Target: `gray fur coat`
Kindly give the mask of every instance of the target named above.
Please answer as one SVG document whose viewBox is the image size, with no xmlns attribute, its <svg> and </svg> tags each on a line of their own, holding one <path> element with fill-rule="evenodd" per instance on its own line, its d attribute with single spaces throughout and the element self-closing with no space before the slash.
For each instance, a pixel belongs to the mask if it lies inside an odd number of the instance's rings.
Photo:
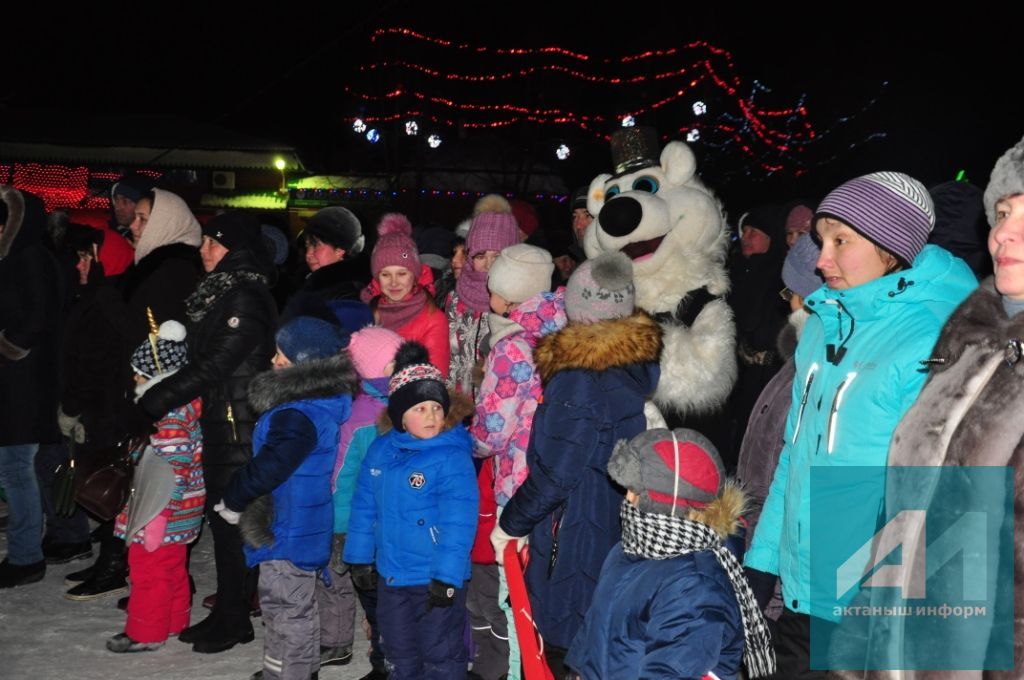
<svg viewBox="0 0 1024 680">
<path fill-rule="evenodd" d="M 933 352 L 934 367 L 924 388 L 894 433 L 889 455 L 889 466 L 1013 466 L 1016 492 L 1013 500 L 1015 565 L 1014 583 L 998 583 L 997 602 L 1015 608 L 1014 637 L 1014 671 L 911 671 L 835 672 L 830 677 L 847 680 L 867 678 L 893 680 L 981 680 L 1024 677 L 1024 628 L 1020 619 L 1024 614 L 1024 524 L 1020 520 L 1024 506 L 1020 492 L 1024 478 L 1024 357 L 1012 348 L 1011 341 L 1024 339 L 1024 313 L 1008 319 L 990 277 L 950 317 Z M 888 632 L 875 627 L 870 635 L 888 636 Z M 904 553 L 903 562 L 911 558 Z M 949 640 L 953 646 L 961 641 Z"/>
</svg>

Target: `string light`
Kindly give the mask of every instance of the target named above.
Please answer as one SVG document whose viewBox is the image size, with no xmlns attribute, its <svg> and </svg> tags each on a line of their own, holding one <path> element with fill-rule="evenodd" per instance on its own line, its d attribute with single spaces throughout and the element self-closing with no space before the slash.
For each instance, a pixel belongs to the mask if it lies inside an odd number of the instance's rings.
<svg viewBox="0 0 1024 680">
<path fill-rule="evenodd" d="M 379 141 L 380 137 L 379 132 L 374 128 L 370 128 L 366 133 L 366 138 L 371 144 L 375 144 Z"/>
<path fill-rule="evenodd" d="M 355 133 L 360 134 L 364 133 L 367 129 L 366 123 L 362 119 L 358 118 L 353 122 L 353 129 Z"/>
<path fill-rule="evenodd" d="M 358 101 L 366 124 L 381 125 L 414 117 L 453 130 L 501 129 L 519 125 L 563 127 L 599 140 L 607 140 L 612 127 L 635 125 L 638 117 L 653 114 L 650 125 L 669 118 L 703 117 L 699 130 L 685 123 L 676 130 L 663 130 L 662 142 L 681 137 L 721 152 L 705 161 L 704 169 L 719 164 L 723 169 L 735 166 L 744 174 L 764 176 L 783 171 L 797 174 L 835 158 L 841 152 L 879 137 L 877 133 L 851 143 L 838 137 L 848 121 L 873 106 L 873 99 L 856 114 L 836 119 L 824 133 L 811 123 L 804 94 L 789 106 L 781 106 L 769 88 L 758 81 L 743 81 L 730 52 L 703 40 L 667 49 L 649 50 L 625 56 L 598 58 L 556 46 L 534 48 L 494 47 L 451 41 L 399 27 L 379 29 L 372 34 L 371 42 L 400 41 L 378 48 L 381 53 L 410 55 L 416 41 L 432 48 L 420 53 L 439 55 L 436 63 L 418 63 L 408 58 L 375 61 L 358 67 L 364 77 L 351 80 L 345 91 Z M 624 100 L 632 101 L 630 113 L 578 108 L 579 102 Z M 549 93 L 541 107 L 512 99 L 510 95 L 540 91 Z M 459 72 L 447 71 L 441 63 L 460 63 Z M 515 83 L 514 87 L 491 87 L 503 83 Z M 606 96 L 609 87 L 618 91 L 613 97 Z M 827 140 L 835 153 L 828 159 Z M 561 91 L 571 98 L 559 99 Z M 476 72 L 464 65 L 476 65 Z M 460 53 L 454 61 L 451 52 Z"/>
<path fill-rule="evenodd" d="M 405 188 L 390 190 L 355 188 L 294 188 L 290 190 L 291 198 L 300 201 L 329 201 L 355 198 L 370 199 L 395 199 L 412 194 L 443 198 L 474 200 L 484 196 L 488 192 L 476 192 L 460 190 L 426 189 L 415 189 Z M 507 193 L 503 194 L 510 199 L 521 198 L 537 201 L 548 201 L 565 204 L 570 197 L 565 194 L 537 192 L 523 194 Z"/>
<path fill-rule="evenodd" d="M 405 123 L 405 132 L 407 136 L 414 136 L 418 135 L 419 127 L 415 120 L 410 120 Z"/>
<path fill-rule="evenodd" d="M 110 210 L 109 185 L 121 177 L 121 173 L 106 171 L 93 171 L 86 166 L 32 163 L 0 164 L 0 182 L 34 194 L 41 198 L 47 211 L 58 209 L 87 209 Z M 162 172 L 144 169 L 135 172 L 156 179 L 161 178 Z M 96 185 L 104 186 L 104 190 L 97 190 Z"/>
<path fill-rule="evenodd" d="M 431 134 L 427 139 L 428 146 L 432 149 L 438 148 L 442 144 L 442 139 L 439 135 L 435 134 Z"/>
<path fill-rule="evenodd" d="M 556 149 L 555 153 L 556 157 L 560 160 L 565 160 L 569 158 L 570 154 L 570 149 L 567 145 L 563 143 Z"/>
</svg>

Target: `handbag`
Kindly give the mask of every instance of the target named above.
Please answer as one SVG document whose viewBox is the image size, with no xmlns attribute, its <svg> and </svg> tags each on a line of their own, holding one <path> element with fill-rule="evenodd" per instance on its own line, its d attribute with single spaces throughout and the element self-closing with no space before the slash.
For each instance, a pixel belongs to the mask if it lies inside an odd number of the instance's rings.
<svg viewBox="0 0 1024 680">
<path fill-rule="evenodd" d="M 103 521 L 113 520 L 126 504 L 131 491 L 132 476 L 134 468 L 132 453 L 142 445 L 146 438 L 126 438 L 111 446 L 94 452 L 96 460 L 109 460 L 83 478 L 75 494 L 75 500 L 87 511 Z"/>
</svg>

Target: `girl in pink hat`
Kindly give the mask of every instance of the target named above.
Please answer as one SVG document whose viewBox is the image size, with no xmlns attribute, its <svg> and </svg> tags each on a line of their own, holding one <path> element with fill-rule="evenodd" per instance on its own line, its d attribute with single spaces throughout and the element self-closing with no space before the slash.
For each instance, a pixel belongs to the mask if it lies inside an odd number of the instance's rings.
<svg viewBox="0 0 1024 680">
<path fill-rule="evenodd" d="M 371 267 L 373 279 L 361 294 L 362 300 L 371 306 L 377 324 L 393 331 L 405 339 L 419 342 L 428 349 L 430 364 L 438 366 L 446 378 L 450 359 L 450 352 L 447 320 L 432 299 L 434 281 L 430 267 L 420 262 L 418 250 L 412 238 L 412 226 L 407 217 L 397 212 L 384 215 L 378 226 L 378 239 L 371 256 Z"/>
</svg>

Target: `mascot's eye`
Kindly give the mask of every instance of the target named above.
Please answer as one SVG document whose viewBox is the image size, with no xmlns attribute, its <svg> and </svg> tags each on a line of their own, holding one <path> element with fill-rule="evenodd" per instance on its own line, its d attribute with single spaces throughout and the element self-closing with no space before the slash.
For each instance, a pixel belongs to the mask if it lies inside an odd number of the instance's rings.
<svg viewBox="0 0 1024 680">
<path fill-rule="evenodd" d="M 614 196 L 620 193 L 620 190 L 618 186 L 613 186 L 606 190 L 605 195 L 605 200 L 609 199 Z"/>
<path fill-rule="evenodd" d="M 646 176 L 635 179 L 632 186 L 633 190 L 651 193 L 657 193 L 659 187 L 658 182 L 655 178 Z"/>
</svg>

